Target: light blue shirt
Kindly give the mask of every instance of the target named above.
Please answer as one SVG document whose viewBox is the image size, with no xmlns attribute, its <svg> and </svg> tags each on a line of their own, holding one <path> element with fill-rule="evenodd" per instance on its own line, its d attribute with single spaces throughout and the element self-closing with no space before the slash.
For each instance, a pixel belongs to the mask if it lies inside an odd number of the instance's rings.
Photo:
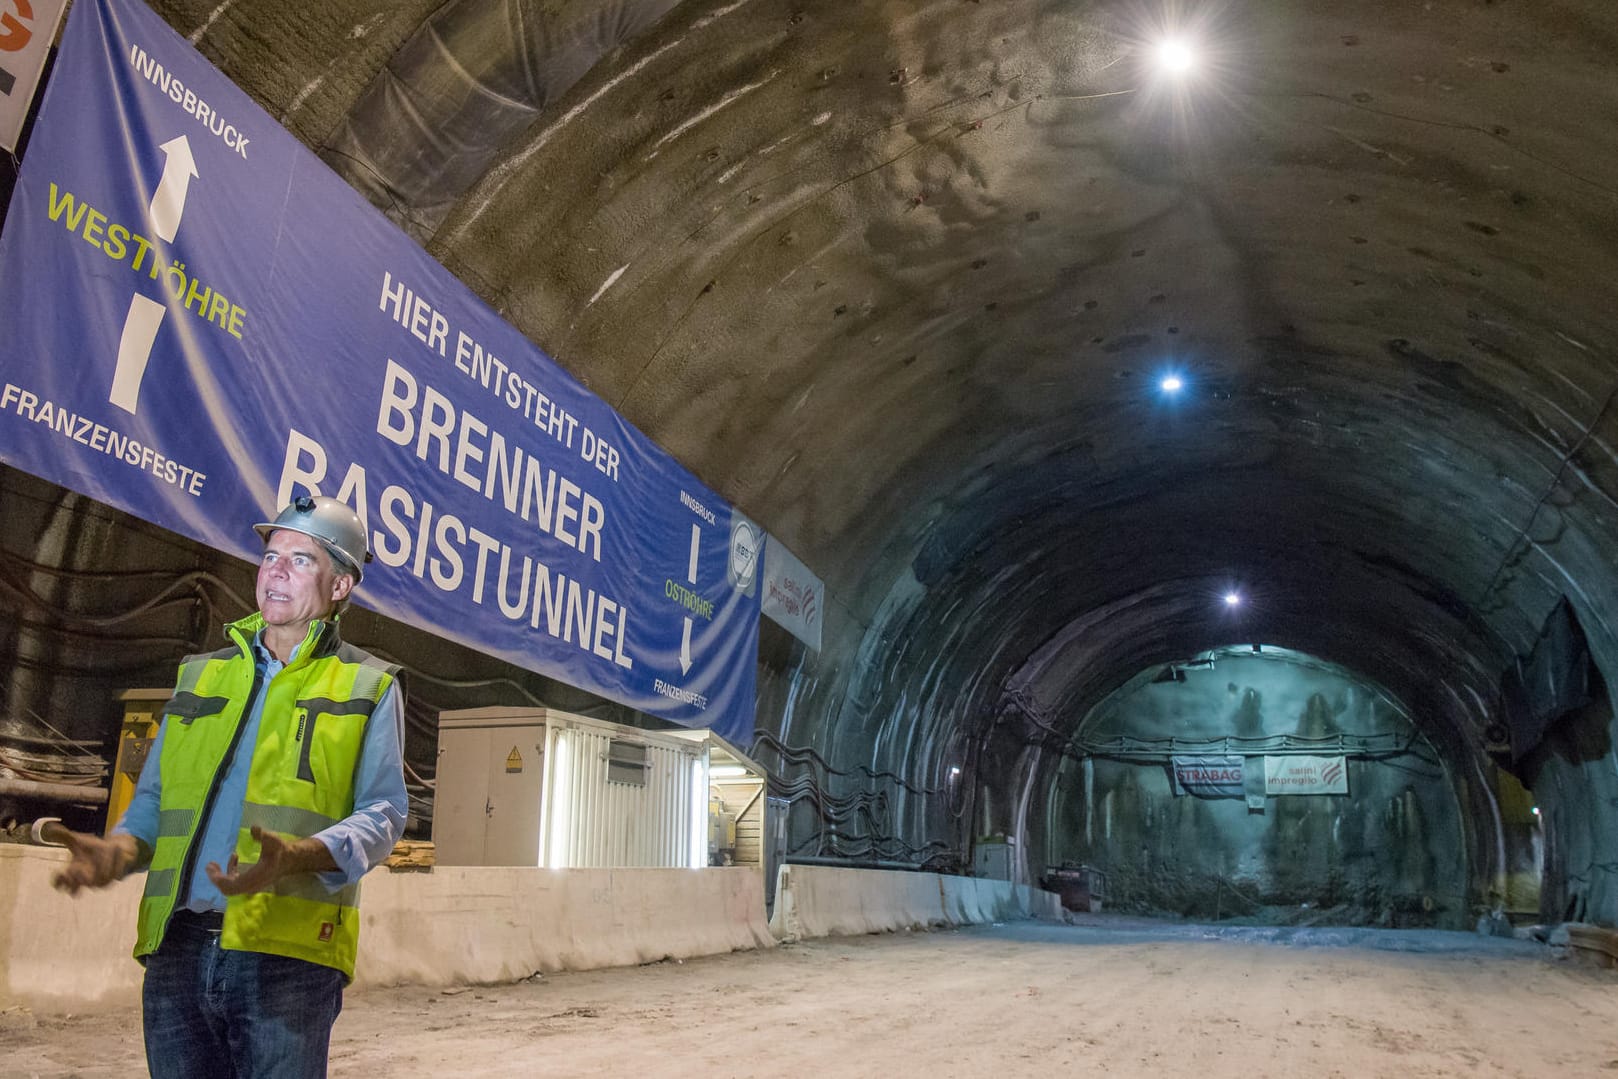
<svg viewBox="0 0 1618 1079">
<path fill-rule="evenodd" d="M 351 815 L 315 835 L 331 853 L 339 869 L 316 876 L 331 893 L 355 882 L 388 856 L 404 829 L 409 808 L 402 768 L 403 703 L 396 680 L 384 691 L 366 728 L 355 776 L 355 806 Z M 188 894 L 178 906 L 197 911 L 225 910 L 225 898 L 208 878 L 204 867 L 211 861 L 225 869 L 235 849 L 268 683 L 286 666 L 262 646 L 261 633 L 252 641 L 260 689 L 243 721 L 244 730 L 202 830 Z M 166 722 L 154 741 L 131 802 L 113 831 L 128 834 L 150 847 L 156 845 L 161 791 L 159 769 Z"/>
</svg>

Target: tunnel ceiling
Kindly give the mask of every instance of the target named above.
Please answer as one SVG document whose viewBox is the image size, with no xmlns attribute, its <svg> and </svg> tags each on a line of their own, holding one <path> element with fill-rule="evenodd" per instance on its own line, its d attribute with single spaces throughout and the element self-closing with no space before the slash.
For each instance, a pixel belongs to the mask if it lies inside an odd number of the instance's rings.
<svg viewBox="0 0 1618 1079">
<path fill-rule="evenodd" d="M 1281 643 L 1363 670 L 1467 737 L 1495 699 L 1501 671 L 1565 593 L 1601 641 L 1612 580 L 1618 242 L 1618 11 L 1608 0 L 1153 4 L 1071 0 L 507 2 L 293 4 L 203 1 L 155 4 L 174 27 L 514 324 L 688 467 L 795 550 L 827 583 L 832 602 L 819 678 L 854 688 L 888 644 L 930 684 L 1017 681 L 1058 711 L 1081 708 L 1152 662 L 1235 640 Z M 1178 84 L 1151 69 L 1149 46 L 1167 25 L 1201 45 L 1204 64 Z M 1232 583 L 1253 600 L 1238 622 L 1223 621 L 1215 597 Z M 1156 388 L 1171 367 L 1188 383 L 1172 404 Z"/>
</svg>

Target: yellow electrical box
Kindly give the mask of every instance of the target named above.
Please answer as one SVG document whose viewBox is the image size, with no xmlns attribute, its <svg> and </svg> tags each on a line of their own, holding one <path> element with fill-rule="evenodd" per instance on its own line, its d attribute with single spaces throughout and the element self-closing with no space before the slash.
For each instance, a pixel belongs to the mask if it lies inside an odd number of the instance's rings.
<svg viewBox="0 0 1618 1079">
<path fill-rule="evenodd" d="M 106 826 L 108 830 L 119 821 L 132 799 L 135 788 L 159 728 L 162 705 L 171 697 L 171 690 L 164 688 L 126 690 L 118 696 L 124 707 L 124 715 L 119 734 L 109 793 Z"/>
</svg>

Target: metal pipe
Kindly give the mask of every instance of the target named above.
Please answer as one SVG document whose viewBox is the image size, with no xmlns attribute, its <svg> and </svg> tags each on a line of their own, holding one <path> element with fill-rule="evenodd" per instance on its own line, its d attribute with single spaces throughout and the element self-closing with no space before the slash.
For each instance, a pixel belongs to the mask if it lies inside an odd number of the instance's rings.
<svg viewBox="0 0 1618 1079">
<path fill-rule="evenodd" d="M 100 787 L 78 786 L 67 784 L 40 782 L 4 777 L 0 777 L 0 795 L 8 794 L 78 805 L 105 805 L 108 799 L 108 791 Z"/>
<path fill-rule="evenodd" d="M 64 847 L 68 845 L 70 834 L 58 817 L 38 818 L 29 829 L 29 837 L 35 845 Z"/>
<path fill-rule="evenodd" d="M 787 855 L 784 860 L 788 864 L 800 864 L 848 868 L 923 871 L 922 864 L 879 859 L 847 859 L 825 856 L 801 855 Z"/>
</svg>

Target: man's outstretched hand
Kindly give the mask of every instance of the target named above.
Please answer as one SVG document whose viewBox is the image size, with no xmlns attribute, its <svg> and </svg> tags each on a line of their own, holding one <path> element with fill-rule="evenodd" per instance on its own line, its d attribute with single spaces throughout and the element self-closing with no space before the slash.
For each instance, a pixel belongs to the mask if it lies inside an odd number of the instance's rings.
<svg viewBox="0 0 1618 1079">
<path fill-rule="evenodd" d="M 277 880 L 290 875 L 331 871 L 338 868 L 328 848 L 316 838 L 305 838 L 288 843 L 276 833 L 255 825 L 250 831 L 260 845 L 260 856 L 258 862 L 242 865 L 234 853 L 223 871 L 217 862 L 209 862 L 204 869 L 208 878 L 223 895 L 230 896 L 270 890 Z"/>
<path fill-rule="evenodd" d="M 122 833 L 114 833 L 104 839 L 95 835 L 64 830 L 63 844 L 73 856 L 67 866 L 53 875 L 52 884 L 59 891 L 75 896 L 82 888 L 103 888 L 121 879 L 141 864 L 142 853 L 135 837 Z"/>
</svg>

